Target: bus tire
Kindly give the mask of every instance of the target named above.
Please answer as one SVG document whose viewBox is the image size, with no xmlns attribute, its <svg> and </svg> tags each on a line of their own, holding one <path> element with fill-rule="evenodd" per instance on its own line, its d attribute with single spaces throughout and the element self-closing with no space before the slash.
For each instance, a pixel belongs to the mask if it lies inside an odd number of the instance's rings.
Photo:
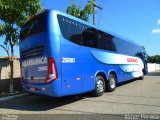
<svg viewBox="0 0 160 120">
<path fill-rule="evenodd" d="M 144 76 L 142 76 L 138 79 L 140 80 L 144 80 Z"/>
<path fill-rule="evenodd" d="M 139 80 L 144 80 L 144 72 L 140 78 L 139 76 Z"/>
<path fill-rule="evenodd" d="M 142 76 L 138 78 L 140 79 L 138 80 L 143 80 L 144 78 L 144 68 L 142 71 Z"/>
<path fill-rule="evenodd" d="M 95 97 L 102 96 L 105 91 L 105 82 L 104 78 L 100 75 L 97 75 L 96 78 L 96 87 L 94 91 L 92 93 Z"/>
<path fill-rule="evenodd" d="M 116 84 L 117 80 L 115 75 L 114 74 L 110 74 L 108 79 L 107 82 L 106 87 L 106 91 L 110 92 L 115 91 L 116 87 Z"/>
</svg>

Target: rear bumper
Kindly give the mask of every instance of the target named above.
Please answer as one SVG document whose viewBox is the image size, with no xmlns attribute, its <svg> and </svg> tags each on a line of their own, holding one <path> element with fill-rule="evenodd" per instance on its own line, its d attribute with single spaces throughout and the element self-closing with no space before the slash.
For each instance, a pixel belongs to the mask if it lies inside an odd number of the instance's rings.
<svg viewBox="0 0 160 120">
<path fill-rule="evenodd" d="M 38 95 L 42 95 L 56 97 L 61 97 L 61 88 L 60 79 L 57 79 L 48 84 L 32 84 L 22 83 L 23 90 L 28 93 Z"/>
</svg>

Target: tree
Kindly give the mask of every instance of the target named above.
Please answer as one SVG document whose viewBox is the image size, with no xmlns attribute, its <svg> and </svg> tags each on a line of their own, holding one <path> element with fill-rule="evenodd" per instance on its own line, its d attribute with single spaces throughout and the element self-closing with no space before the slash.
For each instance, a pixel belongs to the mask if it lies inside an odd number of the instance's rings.
<svg viewBox="0 0 160 120">
<path fill-rule="evenodd" d="M 0 26 L 0 36 L 6 37 L 5 38 L 4 44 L 10 46 L 11 53 L 11 57 L 9 57 L 10 63 L 11 72 L 10 87 L 10 93 L 14 92 L 13 91 L 13 64 L 14 50 L 14 46 L 17 45 L 18 45 L 19 33 L 20 29 L 25 22 L 33 15 L 43 10 L 40 4 L 40 0 L 0 0 L 0 21 L 1 19 Z"/>
<path fill-rule="evenodd" d="M 93 4 L 95 3 L 95 0 L 89 0 L 89 3 L 87 4 L 86 5 L 83 10 L 82 8 L 81 10 L 81 5 L 77 5 L 74 0 L 71 1 L 71 6 L 68 6 L 67 10 L 66 11 L 67 13 L 81 19 L 88 22 L 89 19 L 89 15 L 93 13 L 94 13 L 94 8 Z"/>
<path fill-rule="evenodd" d="M 153 56 L 149 56 L 148 58 L 148 62 L 153 63 L 160 63 L 160 55 L 155 55 Z"/>
</svg>

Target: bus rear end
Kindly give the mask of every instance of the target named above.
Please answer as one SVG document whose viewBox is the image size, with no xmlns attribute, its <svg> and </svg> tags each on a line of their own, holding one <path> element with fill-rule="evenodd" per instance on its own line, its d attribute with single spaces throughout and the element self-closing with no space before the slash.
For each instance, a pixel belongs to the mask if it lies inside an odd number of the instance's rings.
<svg viewBox="0 0 160 120">
<path fill-rule="evenodd" d="M 50 20 L 50 13 L 49 11 L 45 11 L 33 17 L 22 27 L 20 37 L 20 49 L 21 65 L 22 81 L 23 87 L 26 92 L 36 94 L 40 94 L 52 96 L 61 96 L 61 87 L 61 83 L 59 79 L 60 73 L 60 68 L 59 64 L 60 60 L 60 43 L 58 38 L 57 35 L 49 30 Z"/>
</svg>

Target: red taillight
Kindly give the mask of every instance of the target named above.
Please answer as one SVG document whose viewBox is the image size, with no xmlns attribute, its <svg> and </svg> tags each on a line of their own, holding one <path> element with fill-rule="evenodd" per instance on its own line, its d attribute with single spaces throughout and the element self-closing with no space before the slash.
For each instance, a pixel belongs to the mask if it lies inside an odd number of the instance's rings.
<svg viewBox="0 0 160 120">
<path fill-rule="evenodd" d="M 49 83 L 58 78 L 58 76 L 55 63 L 53 58 L 49 57 L 48 60 L 48 77 L 46 83 Z"/>
</svg>

